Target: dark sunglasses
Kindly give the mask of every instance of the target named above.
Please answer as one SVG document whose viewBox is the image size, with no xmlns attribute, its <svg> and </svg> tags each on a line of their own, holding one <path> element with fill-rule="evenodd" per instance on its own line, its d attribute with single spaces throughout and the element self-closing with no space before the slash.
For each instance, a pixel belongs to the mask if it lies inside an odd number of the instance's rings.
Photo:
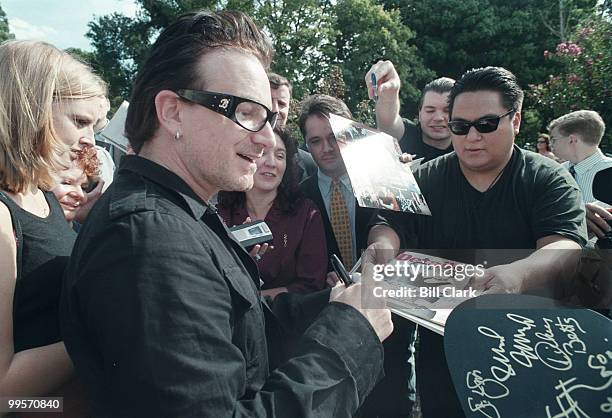
<svg viewBox="0 0 612 418">
<path fill-rule="evenodd" d="M 278 113 L 270 111 L 265 105 L 252 100 L 227 94 L 212 92 L 187 89 L 180 89 L 177 93 L 180 97 L 193 103 L 198 104 L 218 113 L 228 118 L 246 130 L 253 132 L 259 132 L 268 121 L 273 129 L 276 124 Z"/>
<path fill-rule="evenodd" d="M 473 122 L 463 121 L 450 121 L 448 125 L 451 132 L 456 135 L 467 135 L 469 131 L 472 126 L 480 133 L 487 133 L 494 132 L 498 127 L 499 123 L 502 118 L 511 114 L 516 111 L 512 109 L 502 115 L 494 117 L 485 117 L 477 120 Z"/>
</svg>

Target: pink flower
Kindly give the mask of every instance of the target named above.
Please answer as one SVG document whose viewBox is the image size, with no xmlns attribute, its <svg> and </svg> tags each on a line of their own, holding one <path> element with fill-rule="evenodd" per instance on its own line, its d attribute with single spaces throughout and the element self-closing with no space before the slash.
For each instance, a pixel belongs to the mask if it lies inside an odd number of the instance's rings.
<svg viewBox="0 0 612 418">
<path fill-rule="evenodd" d="M 560 55 L 564 54 L 568 52 L 568 48 L 566 43 L 561 43 L 557 45 L 556 50 L 557 54 Z"/>
<path fill-rule="evenodd" d="M 586 61 L 586 64 L 589 65 L 593 65 L 594 61 L 592 58 L 588 58 Z"/>
<path fill-rule="evenodd" d="M 572 55 L 580 55 L 582 52 L 582 50 L 577 44 L 573 43 L 561 43 L 557 45 L 556 50 L 557 55 L 563 55 L 567 54 Z"/>
<path fill-rule="evenodd" d="M 567 48 L 570 55 L 580 55 L 582 51 L 582 49 L 577 45 L 573 43 L 570 43 Z"/>
<path fill-rule="evenodd" d="M 544 55 L 545 58 L 549 58 L 551 54 L 548 50 L 545 50 L 543 55 Z"/>
<path fill-rule="evenodd" d="M 594 32 L 594 29 L 589 27 L 588 27 L 581 29 L 578 34 L 578 37 L 581 38 L 581 39 L 586 37 Z"/>
</svg>

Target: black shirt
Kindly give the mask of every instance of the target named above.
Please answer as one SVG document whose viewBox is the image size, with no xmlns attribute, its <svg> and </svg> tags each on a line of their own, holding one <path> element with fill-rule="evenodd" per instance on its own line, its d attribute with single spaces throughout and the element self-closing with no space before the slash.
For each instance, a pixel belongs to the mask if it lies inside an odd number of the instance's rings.
<svg viewBox="0 0 612 418">
<path fill-rule="evenodd" d="M 104 416 L 222 417 L 237 416 L 350 416 L 375 383 L 382 366 L 382 348 L 375 333 L 363 316 L 347 305 L 328 302 L 329 290 L 306 295 L 283 294 L 277 297 L 272 310 L 260 300 L 257 268 L 253 260 L 230 235 L 215 210 L 201 200 L 178 176 L 153 162 L 137 156 L 127 156 L 115 180 L 93 209 L 77 240 L 65 278 L 61 309 L 63 337 L 79 376 L 92 397 L 98 414 Z M 304 332 L 293 355 L 274 371 L 267 354 L 284 341 L 270 340 L 273 330 L 276 337 L 290 331 Z"/>
<path fill-rule="evenodd" d="M 0 199 L 9 209 L 15 231 L 20 230 L 21 240 L 17 248 L 21 253 L 21 262 L 17 261 L 17 273 L 13 301 L 13 340 L 15 353 L 28 349 L 47 345 L 61 341 L 58 310 L 60 297 L 62 276 L 75 240 L 76 236 L 66 221 L 60 204 L 51 192 L 44 192 L 50 211 L 46 218 L 39 217 L 23 209 L 4 193 L 0 192 Z"/>
<path fill-rule="evenodd" d="M 536 248 L 537 239 L 551 235 L 559 235 L 584 245 L 586 241 L 585 212 L 582 206 L 579 188 L 570 174 L 554 161 L 535 153 L 522 150 L 515 146 L 510 160 L 496 183 L 487 192 L 480 192 L 471 186 L 461 171 L 457 155 L 453 152 L 420 166 L 414 174 L 433 216 L 387 213 L 379 218 L 379 223 L 388 222 L 400 236 L 402 248 L 419 249 L 423 252 L 474 264 L 487 260 L 493 264 L 507 263 L 526 256 Z M 419 392 L 424 416 L 457 417 L 464 416 L 452 385 L 444 354 L 442 337 L 423 328 L 419 332 L 420 343 L 417 369 Z M 505 251 L 480 251 L 491 249 L 505 249 Z M 507 251 L 509 249 L 530 251 Z"/>
<path fill-rule="evenodd" d="M 515 146 L 512 157 L 497 182 L 487 192 L 480 192 L 471 186 L 461 171 L 456 153 L 451 153 L 420 166 L 414 174 L 433 216 L 389 213 L 387 216 L 403 238 L 402 244 L 403 248 L 422 249 L 535 249 L 537 239 L 550 235 L 560 235 L 584 245 L 586 241 L 585 213 L 580 203 L 580 192 L 575 182 L 563 167 L 549 159 Z"/>
<path fill-rule="evenodd" d="M 453 151 L 452 143 L 448 148 L 442 149 L 436 148 L 423 142 L 421 128 L 408 119 L 403 119 L 404 127 L 404 134 L 398 142 L 403 153 L 416 154 L 416 158 L 424 157 L 422 164 L 438 157 L 449 153 Z"/>
</svg>

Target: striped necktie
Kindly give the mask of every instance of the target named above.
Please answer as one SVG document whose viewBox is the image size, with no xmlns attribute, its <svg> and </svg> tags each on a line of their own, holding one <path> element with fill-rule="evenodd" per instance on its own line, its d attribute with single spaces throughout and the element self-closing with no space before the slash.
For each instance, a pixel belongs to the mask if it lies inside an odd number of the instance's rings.
<svg viewBox="0 0 612 418">
<path fill-rule="evenodd" d="M 352 236 L 348 210 L 340 188 L 340 184 L 338 179 L 332 180 L 331 203 L 331 222 L 333 231 L 341 254 L 340 254 L 344 265 L 348 269 L 352 268 Z"/>
</svg>

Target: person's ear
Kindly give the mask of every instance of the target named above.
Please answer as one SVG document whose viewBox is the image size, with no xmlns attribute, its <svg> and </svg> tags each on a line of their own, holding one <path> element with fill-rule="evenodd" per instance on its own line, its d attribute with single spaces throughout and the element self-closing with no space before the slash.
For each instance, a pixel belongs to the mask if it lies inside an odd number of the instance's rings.
<svg viewBox="0 0 612 418">
<path fill-rule="evenodd" d="M 177 139 L 182 135 L 182 130 L 181 111 L 183 104 L 178 95 L 170 90 L 161 90 L 155 97 L 155 101 L 156 113 L 160 128 L 165 133 L 164 137 L 169 137 Z"/>
<path fill-rule="evenodd" d="M 513 126 L 513 129 L 515 136 L 519 134 L 522 116 L 520 112 L 516 112 L 514 115 L 512 122 Z"/>
<path fill-rule="evenodd" d="M 570 134 L 569 137 L 569 142 L 572 144 L 577 144 L 578 140 L 578 138 L 576 134 Z"/>
</svg>

